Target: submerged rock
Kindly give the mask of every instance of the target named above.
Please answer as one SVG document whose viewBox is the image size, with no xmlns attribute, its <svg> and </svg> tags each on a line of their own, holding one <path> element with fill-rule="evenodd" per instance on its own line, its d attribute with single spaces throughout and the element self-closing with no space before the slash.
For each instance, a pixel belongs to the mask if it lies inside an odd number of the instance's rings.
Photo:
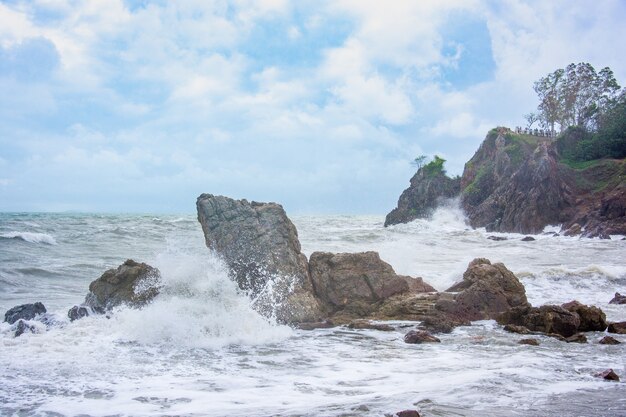
<svg viewBox="0 0 626 417">
<path fill-rule="evenodd" d="M 535 241 L 536 239 L 534 237 L 530 236 L 526 236 L 520 240 L 526 242 L 531 241 Z"/>
<path fill-rule="evenodd" d="M 281 205 L 274 203 L 262 203 L 231 199 L 227 197 L 202 194 L 197 200 L 198 219 L 202 226 L 207 247 L 214 251 L 224 260 L 230 271 L 231 276 L 242 290 L 248 291 L 255 301 L 255 307 L 265 316 L 275 316 L 279 321 L 288 323 L 319 320 L 325 313 L 315 296 L 309 276 L 307 260 L 301 251 L 296 228 L 287 216 Z"/>
<path fill-rule="evenodd" d="M 4 321 L 10 323 L 8 324 L 13 324 L 19 320 L 31 320 L 38 316 L 46 313 L 47 311 L 44 305 L 40 302 L 36 302 L 32 304 L 25 304 L 14 307 L 10 309 L 6 312 L 4 317 Z"/>
<path fill-rule="evenodd" d="M 440 339 L 434 336 L 427 331 L 411 330 L 404 337 L 404 342 L 410 344 L 434 343 L 440 343 Z"/>
<path fill-rule="evenodd" d="M 523 339 L 519 340 L 518 344 L 528 345 L 535 346 L 539 346 L 540 344 L 538 340 L 534 338 L 530 338 L 526 339 Z"/>
<path fill-rule="evenodd" d="M 610 336 L 605 336 L 597 343 L 607 345 L 614 345 L 621 344 L 621 342 L 614 338 Z"/>
<path fill-rule="evenodd" d="M 34 333 L 36 333 L 36 327 L 31 324 L 26 323 L 23 319 L 19 319 L 16 324 L 14 330 L 14 337 L 18 337 L 27 332 Z"/>
<path fill-rule="evenodd" d="M 315 322 L 308 322 L 298 323 L 296 327 L 301 330 L 309 330 L 322 329 L 336 327 L 336 324 L 330 320 L 323 320 L 325 321 Z"/>
<path fill-rule="evenodd" d="M 611 381 L 615 381 L 619 382 L 620 380 L 619 376 L 612 370 L 614 369 L 608 369 L 604 371 L 596 374 L 595 375 L 596 377 Z"/>
<path fill-rule="evenodd" d="M 394 415 L 397 417 L 420 417 L 420 414 L 415 410 L 404 410 L 399 412 L 398 412 Z"/>
<path fill-rule="evenodd" d="M 457 292 L 453 302 L 439 302 L 436 307 L 444 313 L 470 321 L 488 319 L 493 319 L 501 313 L 515 307 L 525 307 L 529 305 L 526 296 L 524 287 L 514 274 L 501 263 L 492 264 L 488 259 L 478 258 L 470 262 L 467 269 L 463 275 L 463 280 L 449 288 L 446 292 Z"/>
<path fill-rule="evenodd" d="M 529 329 L 523 326 L 508 324 L 506 325 L 505 325 L 503 329 L 508 332 L 519 334 L 530 334 L 531 332 Z"/>
<path fill-rule="evenodd" d="M 495 236 L 491 235 L 487 237 L 487 239 L 495 241 L 505 241 L 509 239 L 507 237 L 497 236 Z"/>
<path fill-rule="evenodd" d="M 348 328 L 353 329 L 365 329 L 370 330 L 387 331 L 391 331 L 396 330 L 392 326 L 382 323 L 375 323 L 368 320 L 354 320 L 347 325 Z"/>
<path fill-rule="evenodd" d="M 141 307 L 150 302 L 159 293 L 160 287 L 160 272 L 156 269 L 144 263 L 139 263 L 129 259 L 117 268 L 108 270 L 99 278 L 92 282 L 89 287 L 90 293 L 86 296 L 85 305 L 95 310 L 102 309 L 108 310 L 123 304 L 133 307 Z"/>
<path fill-rule="evenodd" d="M 610 303 L 608 304 L 626 304 L 626 296 L 619 294 L 621 293 L 616 292 L 614 298 L 608 302 Z"/>
<path fill-rule="evenodd" d="M 586 335 L 582 333 L 577 333 L 573 335 L 566 338 L 564 340 L 568 343 L 587 343 L 588 341 Z"/>
</svg>

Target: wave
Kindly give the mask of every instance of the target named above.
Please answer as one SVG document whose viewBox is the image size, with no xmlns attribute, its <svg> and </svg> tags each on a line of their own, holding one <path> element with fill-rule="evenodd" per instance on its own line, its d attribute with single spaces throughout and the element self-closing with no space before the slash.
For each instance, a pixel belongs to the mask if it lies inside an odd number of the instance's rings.
<svg viewBox="0 0 626 417">
<path fill-rule="evenodd" d="M 54 237 L 50 235 L 45 233 L 27 232 L 17 232 L 13 231 L 15 232 L 11 232 L 0 234 L 0 238 L 7 239 L 15 239 L 25 241 L 31 243 L 42 243 L 52 245 L 56 245 L 57 243 Z"/>
</svg>

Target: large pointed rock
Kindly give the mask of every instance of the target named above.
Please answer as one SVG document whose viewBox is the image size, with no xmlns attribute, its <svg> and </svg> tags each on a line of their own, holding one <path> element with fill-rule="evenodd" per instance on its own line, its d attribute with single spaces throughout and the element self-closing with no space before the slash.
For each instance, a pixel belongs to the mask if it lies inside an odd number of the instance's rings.
<svg viewBox="0 0 626 417">
<path fill-rule="evenodd" d="M 208 194 L 203 194 L 197 198 L 198 219 L 203 229 L 206 245 L 224 260 L 230 271 L 231 276 L 243 291 L 247 291 L 255 301 L 255 306 L 261 313 L 287 323 L 319 320 L 324 315 L 320 305 L 314 295 L 308 272 L 307 258 L 302 254 L 296 228 L 287 216 L 281 205 L 274 203 L 259 203 Z"/>
</svg>

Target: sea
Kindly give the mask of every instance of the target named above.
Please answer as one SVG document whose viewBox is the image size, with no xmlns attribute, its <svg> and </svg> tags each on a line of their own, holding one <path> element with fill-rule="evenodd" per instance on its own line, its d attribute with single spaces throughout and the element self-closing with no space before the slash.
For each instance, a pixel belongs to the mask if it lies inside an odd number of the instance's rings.
<svg viewBox="0 0 626 417">
<path fill-rule="evenodd" d="M 42 301 L 50 314 L 51 326 L 34 321 L 35 331 L 16 338 L 8 323 L 0 323 L 0 416 L 261 416 L 310 417 L 387 416 L 410 408 L 425 416 L 626 416 L 626 383 L 603 380 L 593 375 L 611 368 L 626 381 L 626 335 L 614 335 L 622 345 L 598 345 L 603 333 L 588 333 L 588 344 L 567 343 L 539 335 L 540 346 L 518 345 L 523 336 L 505 332 L 495 321 L 479 321 L 440 336 L 440 344 L 410 345 L 403 342 L 403 334 L 416 327 L 416 322 L 392 321 L 396 331 L 354 330 L 343 327 L 305 331 L 272 322 L 252 310 L 249 298 L 231 281 L 221 261 L 207 249 L 196 215 L 0 213 L 0 313 L 20 304 Z M 317 251 L 346 252 L 375 251 L 400 274 L 419 276 L 441 291 L 460 280 L 471 259 L 482 257 L 505 264 L 523 282 L 532 305 L 559 304 L 574 300 L 601 307 L 610 321 L 626 321 L 626 305 L 608 304 L 616 292 L 626 293 L 626 242 L 621 235 L 608 240 L 555 236 L 559 226 L 548 227 L 532 241 L 522 241 L 523 235 L 494 233 L 468 227 L 457 203 L 439 208 L 431 219 L 383 228 L 384 216 L 292 216 L 305 254 Z M 67 310 L 83 301 L 91 281 L 130 258 L 161 269 L 162 293 L 144 309 L 119 308 L 111 313 L 69 322 Z M 489 240 L 489 235 L 507 238 L 501 241 Z"/>
</svg>

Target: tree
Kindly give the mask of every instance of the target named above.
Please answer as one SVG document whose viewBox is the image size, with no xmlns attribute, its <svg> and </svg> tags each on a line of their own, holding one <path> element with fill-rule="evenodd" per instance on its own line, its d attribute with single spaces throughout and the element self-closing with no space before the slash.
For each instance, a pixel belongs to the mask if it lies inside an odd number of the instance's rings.
<svg viewBox="0 0 626 417">
<path fill-rule="evenodd" d="M 420 169 L 424 166 L 427 156 L 425 155 L 419 155 L 419 156 L 415 158 L 412 162 L 412 165 L 416 167 L 418 171 Z"/>
<path fill-rule="evenodd" d="M 608 109 L 619 95 L 621 89 L 614 77 L 612 70 L 607 67 L 596 73 L 594 67 L 588 63 L 572 64 L 563 69 L 558 69 L 535 82 L 534 89 L 540 100 L 538 107 L 540 121 L 544 127 L 554 131 L 557 123 L 561 131 L 571 126 L 576 126 L 593 130 L 597 129 L 600 115 Z"/>
<path fill-rule="evenodd" d="M 532 112 L 523 116 L 524 118 L 527 122 L 527 128 L 530 129 L 534 123 L 535 123 L 541 120 L 538 114 L 533 112 Z"/>
</svg>

